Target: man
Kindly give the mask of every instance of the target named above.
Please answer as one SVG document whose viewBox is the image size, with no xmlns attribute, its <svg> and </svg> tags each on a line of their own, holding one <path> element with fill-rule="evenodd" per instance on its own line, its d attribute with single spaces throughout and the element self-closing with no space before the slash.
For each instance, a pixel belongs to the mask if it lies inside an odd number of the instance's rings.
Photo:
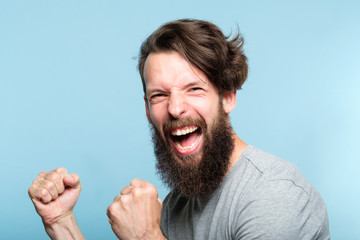
<svg viewBox="0 0 360 240">
<path fill-rule="evenodd" d="M 171 189 L 163 204 L 158 197 L 156 188 L 150 183 L 137 179 L 121 190 L 121 194 L 114 199 L 107 212 L 112 229 L 119 239 L 325 239 L 329 239 L 328 219 L 325 205 L 318 193 L 293 165 L 247 144 L 238 137 L 231 127 L 228 115 L 236 106 L 236 90 L 241 88 L 247 77 L 247 61 L 242 49 L 243 39 L 238 35 L 232 39 L 226 38 L 218 27 L 209 22 L 185 19 L 167 23 L 155 31 L 142 45 L 139 60 L 139 70 L 143 84 L 146 115 L 152 127 L 154 147 L 157 159 L 157 168 L 163 180 Z M 80 192 L 81 184 L 77 175 L 68 175 L 65 169 L 60 168 L 47 173 L 42 171 L 29 189 L 29 193 L 50 237 L 54 239 L 83 239 L 82 235 L 76 224 L 72 211 Z"/>
</svg>

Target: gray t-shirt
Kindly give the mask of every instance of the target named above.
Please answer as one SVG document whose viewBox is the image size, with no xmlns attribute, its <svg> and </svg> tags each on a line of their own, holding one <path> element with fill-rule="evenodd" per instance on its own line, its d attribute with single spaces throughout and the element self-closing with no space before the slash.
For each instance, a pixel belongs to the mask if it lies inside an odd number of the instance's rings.
<svg viewBox="0 0 360 240">
<path fill-rule="evenodd" d="M 248 145 L 236 163 L 218 188 L 205 199 L 188 199 L 180 194 L 170 193 L 164 201 L 161 222 L 162 231 L 168 239 L 194 239 L 198 240 L 227 239 L 274 239 L 278 240 L 301 239 L 330 239 L 328 217 L 326 207 L 319 193 L 311 185 L 294 165 L 270 154 L 264 152 L 252 146 Z"/>
</svg>

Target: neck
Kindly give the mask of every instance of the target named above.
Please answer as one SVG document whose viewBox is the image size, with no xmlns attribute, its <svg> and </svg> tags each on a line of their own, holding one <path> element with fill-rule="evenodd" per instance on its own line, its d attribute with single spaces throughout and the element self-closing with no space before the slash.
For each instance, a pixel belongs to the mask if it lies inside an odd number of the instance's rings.
<svg viewBox="0 0 360 240">
<path fill-rule="evenodd" d="M 227 174 L 228 174 L 239 158 L 243 152 L 247 145 L 246 143 L 237 136 L 235 132 L 233 132 L 234 149 L 230 157 L 230 161 L 229 168 L 227 172 Z"/>
</svg>

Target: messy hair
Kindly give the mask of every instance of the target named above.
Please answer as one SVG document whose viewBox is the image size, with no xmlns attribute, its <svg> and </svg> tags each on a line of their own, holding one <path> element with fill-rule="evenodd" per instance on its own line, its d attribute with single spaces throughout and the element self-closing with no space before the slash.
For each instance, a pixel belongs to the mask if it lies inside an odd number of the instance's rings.
<svg viewBox="0 0 360 240">
<path fill-rule="evenodd" d="M 145 62 L 150 53 L 155 53 L 171 51 L 176 51 L 190 63 L 204 73 L 220 92 L 226 91 L 231 92 L 241 88 L 247 77 L 248 71 L 247 59 L 243 51 L 243 47 L 244 41 L 239 32 L 234 36 L 230 40 L 230 36 L 225 36 L 217 26 L 209 22 L 200 20 L 190 19 L 181 19 L 176 21 L 168 22 L 160 27 L 145 40 L 141 46 L 139 57 L 138 68 L 142 81 L 144 92 L 146 96 L 146 83 L 144 73 L 144 68 Z"/>
</svg>

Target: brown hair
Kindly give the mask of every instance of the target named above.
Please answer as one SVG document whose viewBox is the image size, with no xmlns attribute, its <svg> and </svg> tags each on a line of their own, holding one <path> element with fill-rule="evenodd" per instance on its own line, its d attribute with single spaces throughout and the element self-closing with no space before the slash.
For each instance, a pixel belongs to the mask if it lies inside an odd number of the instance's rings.
<svg viewBox="0 0 360 240">
<path fill-rule="evenodd" d="M 242 49 L 244 41 L 239 32 L 231 40 L 229 36 L 225 36 L 217 26 L 209 22 L 200 20 L 190 19 L 181 19 L 175 21 L 169 22 L 160 27 L 144 41 L 140 49 L 138 67 L 141 77 L 145 96 L 146 94 L 146 83 L 144 77 L 144 67 L 146 59 L 150 53 L 154 53 L 170 51 L 176 51 L 186 59 L 193 65 L 205 73 L 209 80 L 218 88 L 220 92 L 226 91 L 230 92 L 241 88 L 247 77 L 248 70 L 247 59 Z"/>
</svg>

